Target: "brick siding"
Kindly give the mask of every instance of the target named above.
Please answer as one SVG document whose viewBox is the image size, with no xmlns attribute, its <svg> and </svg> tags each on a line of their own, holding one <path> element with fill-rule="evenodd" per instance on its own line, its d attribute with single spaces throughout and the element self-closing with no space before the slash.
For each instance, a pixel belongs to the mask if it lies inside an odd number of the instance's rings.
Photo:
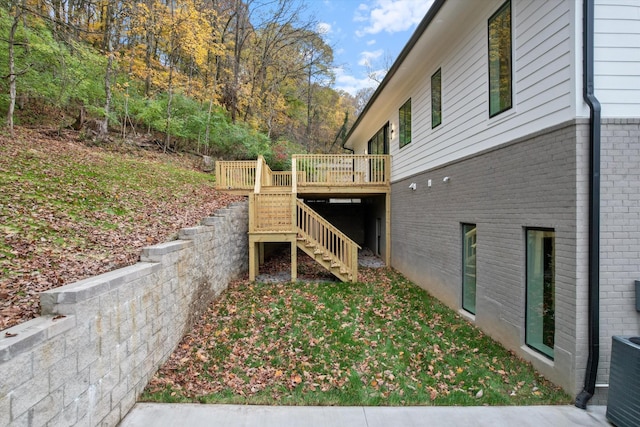
<svg viewBox="0 0 640 427">
<path fill-rule="evenodd" d="M 454 309 L 461 309 L 461 285 L 462 223 L 477 224 L 477 285 L 476 316 L 469 316 L 479 327 L 533 363 L 540 372 L 570 392 L 574 392 L 582 380 L 583 363 L 576 365 L 577 356 L 587 347 L 575 338 L 585 336 L 586 319 L 587 273 L 586 243 L 588 187 L 584 177 L 588 170 L 588 146 L 586 136 L 586 123 L 572 121 L 505 145 L 393 183 L 392 190 L 392 265 Z M 556 328 L 554 361 L 550 360 L 525 347 L 525 230 L 528 226 L 555 229 L 556 243 Z M 418 185 L 415 191 L 408 188 L 413 181 Z"/>
</svg>

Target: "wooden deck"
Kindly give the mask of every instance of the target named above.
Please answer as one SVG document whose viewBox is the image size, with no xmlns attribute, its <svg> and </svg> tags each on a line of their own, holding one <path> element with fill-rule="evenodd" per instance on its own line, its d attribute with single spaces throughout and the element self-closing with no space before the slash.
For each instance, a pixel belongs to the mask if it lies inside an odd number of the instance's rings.
<svg viewBox="0 0 640 427">
<path fill-rule="evenodd" d="M 292 170 L 280 172 L 271 170 L 262 157 L 255 161 L 217 161 L 216 166 L 217 189 L 241 194 L 288 191 L 297 194 L 321 195 L 325 194 L 334 197 L 342 195 L 352 197 L 356 195 L 383 194 L 390 192 L 390 156 L 386 155 L 293 155 L 292 160 Z"/>
<path fill-rule="evenodd" d="M 261 155 L 256 161 L 220 161 L 216 163 L 216 189 L 249 196 L 249 270 L 250 280 L 255 280 L 263 254 L 262 245 L 267 242 L 289 242 L 291 246 L 291 278 L 295 281 L 297 268 L 296 249 L 300 248 L 342 281 L 357 282 L 358 272 L 357 256 L 360 246 L 298 199 L 298 194 L 310 197 L 355 197 L 371 195 L 386 195 L 387 242 L 389 242 L 390 157 L 386 155 L 293 155 L 291 171 L 272 171 Z M 388 248 L 385 262 L 389 263 Z"/>
</svg>

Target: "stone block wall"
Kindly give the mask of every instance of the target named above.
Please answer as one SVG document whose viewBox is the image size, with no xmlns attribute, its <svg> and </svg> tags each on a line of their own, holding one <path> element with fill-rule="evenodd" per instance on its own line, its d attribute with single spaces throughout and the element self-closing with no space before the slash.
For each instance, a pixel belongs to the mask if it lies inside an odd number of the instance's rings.
<svg viewBox="0 0 640 427">
<path fill-rule="evenodd" d="M 226 288 L 229 282 L 248 270 L 248 206 L 246 202 L 234 204 L 203 220 L 200 226 L 180 230 L 179 239 L 145 248 L 137 264 L 41 293 L 42 316 L 4 331 L 0 337 L 0 425 L 27 426 L 61 425 L 114 426 L 128 413 L 152 376 L 174 349 L 184 334 L 212 300 Z"/>
</svg>

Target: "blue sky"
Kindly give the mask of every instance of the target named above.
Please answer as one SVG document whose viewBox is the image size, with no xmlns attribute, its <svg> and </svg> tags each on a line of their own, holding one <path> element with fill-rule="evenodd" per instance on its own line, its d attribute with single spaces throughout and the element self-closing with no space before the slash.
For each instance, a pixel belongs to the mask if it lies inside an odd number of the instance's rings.
<svg viewBox="0 0 640 427">
<path fill-rule="evenodd" d="M 376 87 L 378 83 L 367 77 L 368 73 L 375 73 L 378 81 L 382 79 L 385 70 L 391 66 L 434 0 L 306 0 L 318 21 L 327 43 L 333 47 L 336 79 L 334 87 L 355 94 L 357 90 L 366 87 Z"/>
</svg>

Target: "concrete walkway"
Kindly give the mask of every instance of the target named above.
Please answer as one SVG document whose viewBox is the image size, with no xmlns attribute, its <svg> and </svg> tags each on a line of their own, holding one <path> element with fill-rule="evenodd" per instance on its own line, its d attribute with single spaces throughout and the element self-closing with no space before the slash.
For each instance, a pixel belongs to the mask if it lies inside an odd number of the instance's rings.
<svg viewBox="0 0 640 427">
<path fill-rule="evenodd" d="M 409 427 L 413 426 L 438 427 L 513 427 L 568 427 L 577 426 L 584 427 L 611 426 L 606 419 L 606 406 L 590 406 L 586 412 L 573 406 L 483 407 L 304 407 L 182 404 L 137 403 L 119 426 L 124 427 L 162 427 L 166 426 L 207 427 L 219 426 L 226 427 L 280 427 L 293 426 L 316 427 L 381 427 L 396 426 Z"/>
</svg>

